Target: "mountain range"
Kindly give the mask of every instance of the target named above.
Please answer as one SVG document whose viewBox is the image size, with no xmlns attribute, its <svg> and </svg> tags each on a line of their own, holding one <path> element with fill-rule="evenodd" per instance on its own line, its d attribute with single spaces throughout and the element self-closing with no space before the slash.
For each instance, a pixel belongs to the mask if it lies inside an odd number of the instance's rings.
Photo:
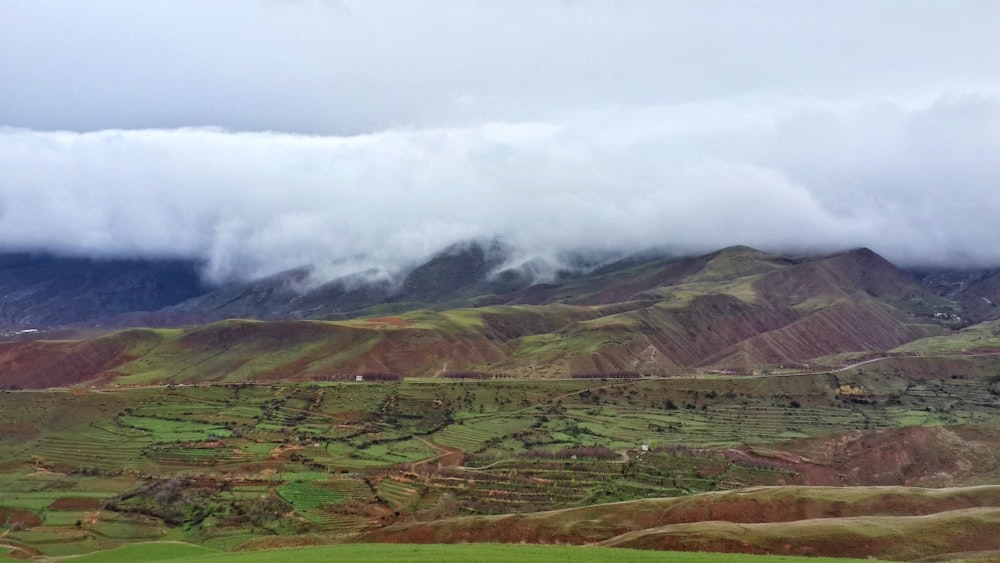
<svg viewBox="0 0 1000 563">
<path fill-rule="evenodd" d="M 208 286 L 199 280 L 197 263 L 174 260 L 91 260 L 20 254 L 0 256 L 0 329 L 8 334 L 0 345 L 0 386 L 35 387 L 88 382 L 144 383 L 326 378 L 373 372 L 428 376 L 468 373 L 544 378 L 629 372 L 657 375 L 706 370 L 745 373 L 771 369 L 814 369 L 893 350 L 923 338 L 948 336 L 960 329 L 1000 318 L 1000 276 L 997 272 L 905 271 L 870 250 L 858 249 L 820 257 L 785 257 L 737 246 L 701 256 L 677 258 L 648 252 L 601 264 L 558 270 L 540 282 L 537 264 L 505 269 L 511 250 L 498 243 L 468 243 L 447 249 L 398 280 L 345 278 L 317 284 L 306 267 L 248 283 Z"/>
</svg>

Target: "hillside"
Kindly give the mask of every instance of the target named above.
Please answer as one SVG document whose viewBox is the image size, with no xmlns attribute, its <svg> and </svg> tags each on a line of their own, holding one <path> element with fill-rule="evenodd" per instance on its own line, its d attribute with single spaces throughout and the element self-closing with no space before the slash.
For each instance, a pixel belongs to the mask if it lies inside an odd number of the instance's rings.
<svg viewBox="0 0 1000 563">
<path fill-rule="evenodd" d="M 955 553 L 987 552 L 1000 549 L 1000 510 L 997 486 L 933 490 L 893 487 L 763 487 L 669 499 L 651 499 L 530 514 L 489 517 L 467 517 L 433 522 L 401 525 L 366 533 L 361 540 L 382 543 L 477 543 L 586 544 L 656 550 L 883 558 L 901 560 Z"/>
<path fill-rule="evenodd" d="M 739 246 L 696 258 L 633 257 L 554 284 L 517 284 L 486 276 L 497 254 L 474 244 L 443 256 L 414 271 L 390 298 L 387 284 L 296 293 L 293 282 L 306 274 L 293 272 L 243 289 L 222 288 L 148 315 L 163 325 L 174 319 L 208 316 L 305 316 L 304 309 L 329 318 L 331 308 L 366 305 L 355 317 L 336 320 L 228 320 L 179 328 L 141 328 L 71 339 L 0 342 L 0 386 L 38 387 L 89 382 L 133 384 L 138 383 L 325 379 L 368 372 L 388 372 L 411 376 L 438 376 L 456 372 L 476 372 L 534 378 L 568 377 L 574 374 L 630 372 L 659 375 L 715 370 L 748 373 L 759 370 L 836 364 L 838 356 L 879 354 L 925 337 L 949 335 L 950 318 L 942 312 L 957 308 L 956 303 L 932 294 L 905 272 L 866 249 L 813 259 L 787 259 Z"/>
</svg>

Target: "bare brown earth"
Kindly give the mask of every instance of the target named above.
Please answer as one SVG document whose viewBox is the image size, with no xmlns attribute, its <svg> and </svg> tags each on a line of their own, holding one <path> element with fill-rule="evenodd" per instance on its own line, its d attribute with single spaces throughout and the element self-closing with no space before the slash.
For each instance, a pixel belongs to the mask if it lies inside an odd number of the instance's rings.
<svg viewBox="0 0 1000 563">
<path fill-rule="evenodd" d="M 89 381 L 100 381 L 105 373 L 131 360 L 126 354 L 131 347 L 131 340 L 127 334 L 89 340 L 64 342 L 56 341 L 0 342 L 0 370 L 3 386 L 10 388 L 42 388 L 63 386 Z"/>
<path fill-rule="evenodd" d="M 0 507 L 0 524 L 9 526 L 18 524 L 26 528 L 38 526 L 42 525 L 42 521 L 37 515 L 32 512 L 25 510 L 9 509 Z"/>
<path fill-rule="evenodd" d="M 90 511 L 99 509 L 102 503 L 101 499 L 84 497 L 63 497 L 55 500 L 48 508 L 49 510 L 68 511 Z"/>
</svg>

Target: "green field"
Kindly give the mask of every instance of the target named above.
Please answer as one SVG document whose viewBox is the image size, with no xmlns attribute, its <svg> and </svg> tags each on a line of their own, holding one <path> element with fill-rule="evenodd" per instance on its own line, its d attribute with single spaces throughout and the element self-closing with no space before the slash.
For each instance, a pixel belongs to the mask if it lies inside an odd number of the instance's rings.
<svg viewBox="0 0 1000 563">
<path fill-rule="evenodd" d="M 892 352 L 907 353 L 916 353 L 925 355 L 973 353 L 979 351 L 994 352 L 1000 349 L 1000 321 L 992 321 L 978 324 L 944 336 L 929 337 L 911 342 L 897 348 Z"/>
<path fill-rule="evenodd" d="M 911 377 L 904 359 L 869 364 L 846 372 L 777 378 L 710 376 L 622 380 L 506 380 L 462 381 L 424 378 L 390 383 L 271 383 L 0 393 L 0 535 L 46 556 L 79 555 L 140 542 L 175 540 L 222 551 L 357 540 L 413 523 L 531 513 L 651 498 L 688 498 L 748 487 L 803 484 L 847 474 L 852 485 L 912 483 L 927 486 L 986 484 L 1000 480 L 1000 461 L 993 455 L 1000 418 L 1000 392 L 989 357 L 948 372 L 939 363 L 914 366 L 942 374 Z M 880 468 L 865 452 L 893 451 L 891 459 L 915 459 L 908 465 Z M 874 443 L 827 454 L 836 445 L 864 439 Z"/>
</svg>

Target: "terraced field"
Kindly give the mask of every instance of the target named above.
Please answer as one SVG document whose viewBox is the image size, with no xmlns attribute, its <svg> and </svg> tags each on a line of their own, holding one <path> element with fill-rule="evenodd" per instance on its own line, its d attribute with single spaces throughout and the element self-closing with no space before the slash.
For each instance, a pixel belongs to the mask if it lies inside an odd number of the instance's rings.
<svg viewBox="0 0 1000 563">
<path fill-rule="evenodd" d="M 329 479 L 321 483 L 320 486 L 333 492 L 346 501 L 370 501 L 372 497 L 372 493 L 369 487 L 364 481 L 359 478 L 341 477 L 330 477 Z"/>
<path fill-rule="evenodd" d="M 763 485 L 905 483 L 951 486 L 1000 479 L 997 384 L 992 374 L 909 378 L 888 364 L 840 373 L 780 378 L 705 377 L 616 381 L 405 381 L 398 383 L 352 383 L 235 385 L 2 394 L 1 422 L 18 431 L 0 435 L 0 449 L 11 456 L 0 464 L 0 510 L 13 511 L 31 526 L 1 532 L 48 555 L 71 555 L 145 539 L 185 540 L 217 547 L 262 546 L 261 534 L 291 541 L 341 541 L 405 524 L 472 515 L 522 514 L 638 499 L 683 497 Z M 64 409 L 41 408 L 46 398 L 69 406 Z"/>
<path fill-rule="evenodd" d="M 158 442 L 183 442 L 209 440 L 216 438 L 230 437 L 230 431 L 223 427 L 204 423 L 193 420 L 176 420 L 160 418 L 149 416 L 138 416 L 126 415 L 117 418 L 123 425 L 148 432 L 152 440 Z M 192 416 L 187 414 L 186 410 L 184 416 Z"/>
<path fill-rule="evenodd" d="M 79 471 L 116 471 L 124 469 L 139 469 L 145 465 L 142 459 L 143 450 L 153 441 L 148 434 L 131 436 L 94 427 L 85 433 L 73 435 L 52 435 L 43 437 L 32 449 L 32 455 L 37 457 L 39 462 L 60 468 Z"/>
<path fill-rule="evenodd" d="M 205 466 L 211 466 L 227 464 L 241 464 L 256 460 L 258 456 L 240 449 L 210 445 L 197 445 L 193 446 L 180 444 L 174 445 L 157 445 L 146 448 L 144 452 L 145 457 L 161 465 L 170 465 L 182 467 Z"/>
<path fill-rule="evenodd" d="M 409 481 L 395 480 L 391 478 L 385 478 L 379 482 L 376 489 L 379 497 L 395 510 L 400 511 L 408 511 L 412 510 L 420 499 L 420 494 L 424 487 Z"/>
<path fill-rule="evenodd" d="M 499 433 L 492 432 L 463 425 L 452 425 L 434 435 L 434 441 L 441 445 L 460 449 L 464 451 L 475 452 L 483 448 L 488 442 L 499 437 Z"/>
<path fill-rule="evenodd" d="M 293 481 L 282 485 L 276 488 L 277 493 L 299 510 L 310 511 L 327 505 L 331 505 L 343 501 L 344 497 L 332 490 L 315 483 Z"/>
</svg>

